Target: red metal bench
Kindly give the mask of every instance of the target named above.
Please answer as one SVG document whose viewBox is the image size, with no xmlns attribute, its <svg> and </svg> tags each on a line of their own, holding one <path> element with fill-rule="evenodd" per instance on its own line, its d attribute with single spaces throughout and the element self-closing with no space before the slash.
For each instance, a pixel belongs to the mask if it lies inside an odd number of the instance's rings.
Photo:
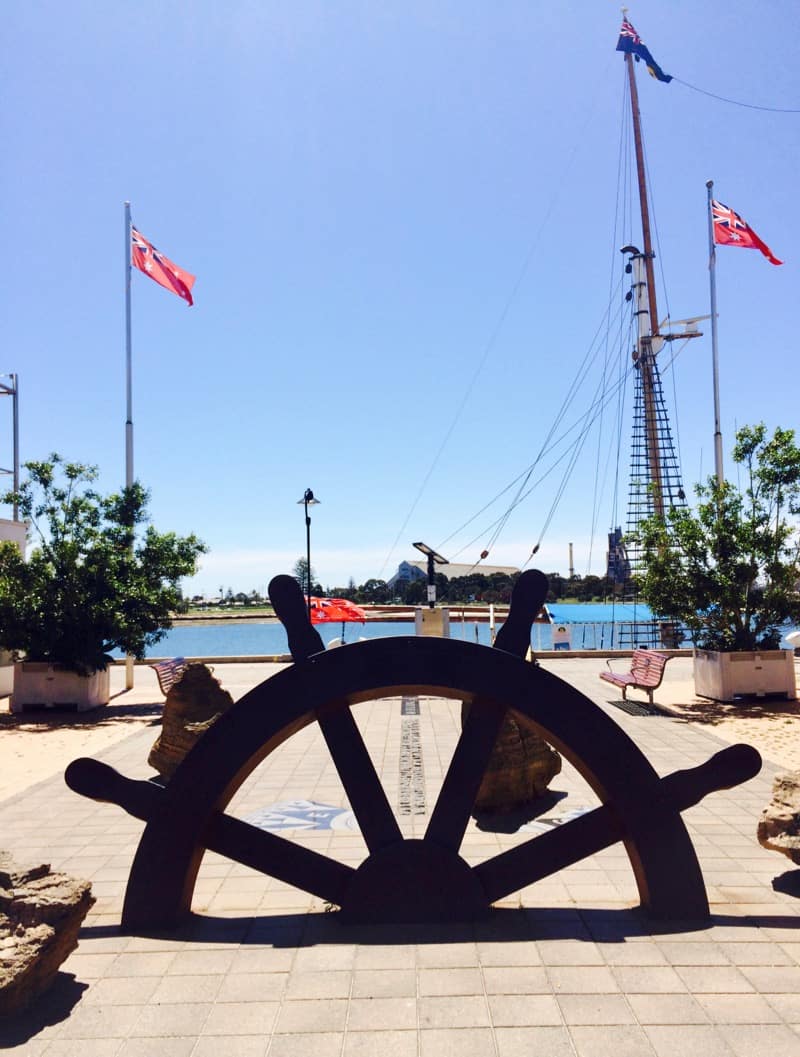
<svg viewBox="0 0 800 1057">
<path fill-rule="evenodd" d="M 669 657 L 662 653 L 642 648 L 636 648 L 632 654 L 630 671 L 624 674 L 616 673 L 611 670 L 599 673 L 600 678 L 621 689 L 625 701 L 628 688 L 638 689 L 644 691 L 648 694 L 650 703 L 653 704 L 653 693 L 661 684 L 666 664 Z"/>
<path fill-rule="evenodd" d="M 166 696 L 173 685 L 181 679 L 188 665 L 187 661 L 182 657 L 177 657 L 170 660 L 154 663 L 149 666 L 156 672 L 156 674 L 161 692 Z"/>
</svg>

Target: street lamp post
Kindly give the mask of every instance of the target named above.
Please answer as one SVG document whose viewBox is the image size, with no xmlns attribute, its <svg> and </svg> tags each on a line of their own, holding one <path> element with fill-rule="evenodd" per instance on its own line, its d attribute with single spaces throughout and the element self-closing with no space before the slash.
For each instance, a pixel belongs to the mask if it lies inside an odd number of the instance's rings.
<svg viewBox="0 0 800 1057">
<path fill-rule="evenodd" d="M 448 560 L 436 552 L 426 544 L 422 542 L 414 542 L 413 546 L 427 556 L 427 594 L 429 609 L 435 608 L 436 593 L 434 563 L 439 564 L 449 564 Z"/>
<path fill-rule="evenodd" d="M 309 623 L 311 622 L 311 563 L 310 530 L 311 520 L 309 512 L 309 506 L 319 504 L 319 500 L 315 498 L 312 489 L 306 489 L 302 498 L 298 503 L 304 505 L 306 531 L 307 571 L 307 608 Z"/>
</svg>

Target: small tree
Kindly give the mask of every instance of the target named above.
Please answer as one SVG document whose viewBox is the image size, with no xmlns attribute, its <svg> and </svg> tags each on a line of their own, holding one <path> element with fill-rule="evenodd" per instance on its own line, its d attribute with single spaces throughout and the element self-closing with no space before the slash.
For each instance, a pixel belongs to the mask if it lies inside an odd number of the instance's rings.
<svg viewBox="0 0 800 1057">
<path fill-rule="evenodd" d="M 385 603 L 389 601 L 392 596 L 392 591 L 383 579 L 370 578 L 356 589 L 355 600 L 361 603 L 374 604 Z"/>
<path fill-rule="evenodd" d="M 171 625 L 171 614 L 185 607 L 179 585 L 180 578 L 195 573 L 197 557 L 207 549 L 193 534 L 184 538 L 172 533 L 159 533 L 150 525 L 141 530 L 146 520 L 148 493 L 138 484 L 104 498 L 90 486 L 97 476 L 96 467 L 66 462 L 55 453 L 45 461 L 25 463 L 29 478 L 16 493 L 8 493 L 1 501 L 17 503 L 23 520 L 28 521 L 32 550 L 27 562 L 13 543 L 0 543 L 0 647 L 25 654 L 26 659 L 60 664 L 83 675 L 107 668 L 110 651 L 117 648 L 141 660 L 147 647 L 159 641 Z"/>
<path fill-rule="evenodd" d="M 309 566 L 306 558 L 301 557 L 295 563 L 292 572 L 292 576 L 300 586 L 305 595 L 308 591 L 308 576 Z M 324 592 L 323 587 L 316 580 L 316 573 L 312 565 L 310 569 L 311 589 L 311 596 L 323 596 Z"/>
<path fill-rule="evenodd" d="M 699 501 L 695 511 L 672 508 L 664 517 L 654 516 L 642 523 L 638 535 L 645 571 L 641 584 L 642 594 L 655 613 L 686 624 L 698 648 L 724 652 L 777 649 L 786 621 L 800 622 L 800 532 L 796 519 L 800 509 L 800 450 L 795 443 L 793 430 L 777 429 L 768 440 L 764 424 L 738 430 L 732 457 L 745 481 L 741 488 L 727 481 L 721 487 L 714 478 L 695 488 Z"/>
</svg>

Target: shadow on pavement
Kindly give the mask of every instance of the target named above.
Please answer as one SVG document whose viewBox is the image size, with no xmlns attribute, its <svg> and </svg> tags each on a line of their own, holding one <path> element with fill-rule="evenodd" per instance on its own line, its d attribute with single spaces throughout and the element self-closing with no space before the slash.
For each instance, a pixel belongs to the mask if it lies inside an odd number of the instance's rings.
<svg viewBox="0 0 800 1057">
<path fill-rule="evenodd" d="M 702 931 L 716 926 L 800 929 L 800 917 L 789 915 L 735 915 L 712 914 L 710 920 L 658 921 L 651 919 L 639 909 L 495 908 L 489 915 L 475 922 L 416 924 L 346 924 L 334 913 L 293 913 L 232 918 L 192 915 L 177 929 L 147 932 L 147 936 L 199 944 L 272 946 L 278 948 L 311 946 L 329 944 L 393 945 L 489 942 L 528 942 L 532 940 L 580 940 L 588 942 L 623 943 L 632 937 L 663 936 Z M 117 926 L 89 926 L 81 929 L 80 938 L 86 940 L 120 935 L 124 932 Z"/>
<path fill-rule="evenodd" d="M 0 1050 L 22 1045 L 47 1028 L 67 1019 L 89 985 L 83 982 L 78 982 L 73 974 L 59 972 L 48 992 L 36 999 L 30 1008 L 12 1017 L 0 1020 Z"/>
</svg>

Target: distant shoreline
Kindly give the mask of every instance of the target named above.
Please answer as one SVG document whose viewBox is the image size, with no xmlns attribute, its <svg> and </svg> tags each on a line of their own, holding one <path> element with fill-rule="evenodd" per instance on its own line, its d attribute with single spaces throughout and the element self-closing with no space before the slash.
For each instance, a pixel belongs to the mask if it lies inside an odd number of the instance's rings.
<svg viewBox="0 0 800 1057">
<path fill-rule="evenodd" d="M 237 612 L 233 613 L 216 613 L 207 615 L 195 614 L 184 614 L 176 615 L 172 618 L 173 626 L 214 625 L 222 625 L 230 623 L 273 624 L 280 622 L 276 615 L 264 612 L 251 613 Z M 362 607 L 367 614 L 367 623 L 378 623 L 383 621 L 414 622 L 414 607 L 398 607 L 387 610 L 383 608 L 373 610 L 368 607 Z M 488 607 L 477 610 L 463 609 L 463 622 L 488 622 L 490 619 Z M 504 622 L 508 614 L 508 606 L 495 606 L 494 619 L 499 622 Z M 451 622 L 462 622 L 462 607 L 449 607 Z"/>
</svg>

